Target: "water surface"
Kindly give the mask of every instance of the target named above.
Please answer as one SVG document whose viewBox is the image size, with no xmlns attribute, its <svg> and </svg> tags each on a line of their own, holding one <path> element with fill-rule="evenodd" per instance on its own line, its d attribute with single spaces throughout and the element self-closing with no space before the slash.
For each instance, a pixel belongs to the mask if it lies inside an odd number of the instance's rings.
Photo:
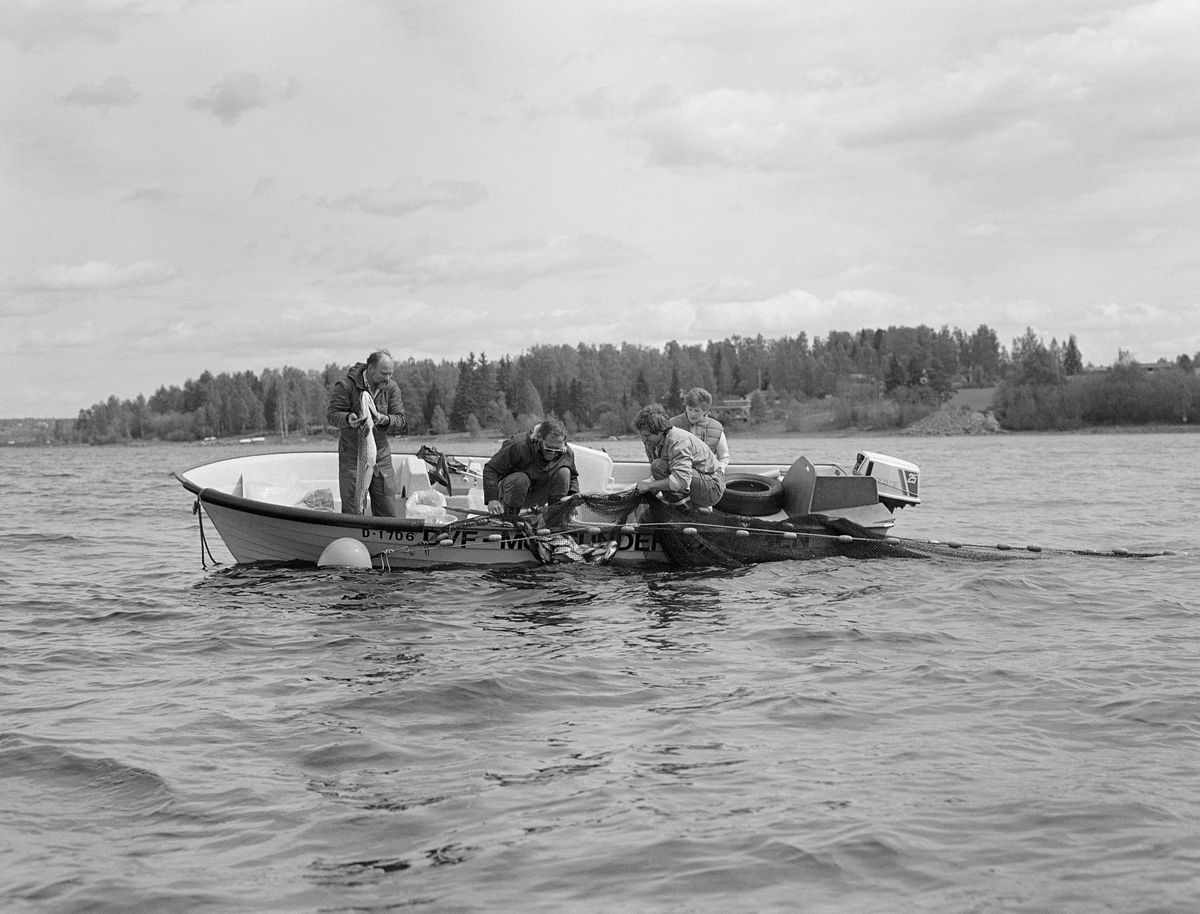
<svg viewBox="0 0 1200 914">
<path fill-rule="evenodd" d="M 833 560 L 682 573 L 570 567 L 389 573 L 224 565 L 202 570 L 192 499 L 168 473 L 236 449 L 161 445 L 155 448 L 0 450 L 5 520 L 0 529 L 0 909 L 7 911 L 381 911 L 416 906 L 439 911 L 1161 912 L 1194 910 L 1200 902 L 1200 647 L 1200 560 L 1188 554 L 1134 560 L 1047 554 L 1041 561 Z M 857 448 L 890 453 L 921 465 L 923 505 L 900 512 L 897 532 L 910 537 L 1077 548 L 1198 551 L 1194 470 L 1200 439 L 1191 434 L 930 439 L 823 439 L 800 443 L 812 460 L 851 463 Z M 798 441 L 733 439 L 737 458 L 790 461 Z"/>
</svg>

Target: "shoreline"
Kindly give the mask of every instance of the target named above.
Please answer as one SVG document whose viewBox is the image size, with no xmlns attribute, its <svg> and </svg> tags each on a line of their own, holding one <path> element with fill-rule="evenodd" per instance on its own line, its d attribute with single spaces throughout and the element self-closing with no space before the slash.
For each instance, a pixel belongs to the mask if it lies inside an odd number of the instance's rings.
<svg viewBox="0 0 1200 914">
<path fill-rule="evenodd" d="M 1092 426 L 1061 430 L 1026 430 L 982 429 L 967 421 L 960 426 L 920 429 L 920 423 L 904 428 L 878 427 L 825 428 L 788 431 L 782 421 L 771 421 L 752 426 L 727 428 L 727 435 L 731 443 L 740 439 L 793 438 L 800 440 L 840 439 L 858 437 L 892 438 L 993 437 L 1066 435 L 1070 436 L 1128 434 L 1146 435 L 1167 434 L 1187 434 L 1200 432 L 1200 423 Z M 169 442 L 162 440 L 132 440 L 110 444 L 68 443 L 43 443 L 20 441 L 0 441 L 0 448 L 29 448 L 152 447 L 166 444 L 200 448 L 241 444 L 242 434 L 206 441 Z M 440 443 L 493 445 L 503 441 L 505 436 L 489 434 L 485 431 L 473 438 L 468 432 L 392 436 L 393 443 L 413 441 L 415 447 L 425 443 L 436 446 Z M 310 448 L 322 444 L 335 448 L 338 438 L 333 434 L 321 436 L 298 436 L 262 435 L 265 441 L 254 444 L 278 447 L 303 446 Z M 584 444 L 602 444 L 607 441 L 636 441 L 637 434 L 611 436 L 583 431 L 571 435 L 569 439 Z"/>
</svg>

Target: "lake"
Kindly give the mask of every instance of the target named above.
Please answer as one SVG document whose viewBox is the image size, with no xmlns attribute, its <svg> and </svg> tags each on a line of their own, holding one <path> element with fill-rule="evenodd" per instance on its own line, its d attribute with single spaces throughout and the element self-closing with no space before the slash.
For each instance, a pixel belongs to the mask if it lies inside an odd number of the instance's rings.
<svg viewBox="0 0 1200 914">
<path fill-rule="evenodd" d="M 192 500 L 169 472 L 251 449 L 229 445 L 0 450 L 0 708 L 0 910 L 7 912 L 354 912 L 408 909 L 467 912 L 1167 912 L 1200 906 L 1200 551 L 1196 434 L 1108 434 L 966 438 L 730 439 L 736 460 L 852 462 L 857 449 L 885 452 L 920 465 L 923 505 L 898 512 L 899 537 L 1044 546 L 1041 559 L 979 562 L 963 557 L 765 564 L 735 571 L 659 572 L 590 566 L 391 572 L 234 566 L 208 527 L 219 567 L 203 569 Z M 1150 558 L 1085 557 L 1054 548 L 1191 552 Z M 603 442 L 616 457 L 641 458 L 637 441 Z"/>
</svg>

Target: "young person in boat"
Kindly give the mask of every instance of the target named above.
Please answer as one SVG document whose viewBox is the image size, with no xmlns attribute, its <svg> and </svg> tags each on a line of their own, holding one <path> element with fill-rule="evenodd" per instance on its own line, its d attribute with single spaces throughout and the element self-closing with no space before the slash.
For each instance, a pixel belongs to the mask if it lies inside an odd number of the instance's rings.
<svg viewBox="0 0 1200 914">
<path fill-rule="evenodd" d="M 373 435 L 377 450 L 377 464 L 368 490 L 372 516 L 396 517 L 395 493 L 396 481 L 387 432 L 401 429 L 407 421 L 399 386 L 393 379 L 394 361 L 387 349 L 380 349 L 370 354 L 365 363 L 358 363 L 349 369 L 347 376 L 336 383 L 330 397 L 327 413 L 327 422 L 340 430 L 338 451 L 339 485 L 343 513 L 354 513 L 355 495 L 359 445 L 359 434 L 357 430 L 365 418 L 359 414 L 364 391 L 371 395 L 379 414 L 374 424 Z"/>
<path fill-rule="evenodd" d="M 705 442 L 716 456 L 721 472 L 725 472 L 730 461 L 730 453 L 722 424 L 708 415 L 714 399 L 705 388 L 695 387 L 686 392 L 684 396 L 685 413 L 670 418 L 672 425 L 690 432 Z"/>
<path fill-rule="evenodd" d="M 515 436 L 506 440 L 495 455 L 486 463 L 483 472 L 484 499 L 490 514 L 518 513 L 522 510 L 557 502 L 579 492 L 579 481 L 573 452 L 566 442 L 566 429 L 560 420 L 552 418 L 543 421 L 528 433 Z"/>
<path fill-rule="evenodd" d="M 703 511 L 709 511 L 723 496 L 725 489 L 725 476 L 717 457 L 705 442 L 690 432 L 673 425 L 662 404 L 651 404 L 641 409 L 634 420 L 634 427 L 642 438 L 647 456 L 650 461 L 651 478 L 637 482 L 638 493 L 658 492 L 663 500 L 679 507 L 693 506 Z"/>
</svg>

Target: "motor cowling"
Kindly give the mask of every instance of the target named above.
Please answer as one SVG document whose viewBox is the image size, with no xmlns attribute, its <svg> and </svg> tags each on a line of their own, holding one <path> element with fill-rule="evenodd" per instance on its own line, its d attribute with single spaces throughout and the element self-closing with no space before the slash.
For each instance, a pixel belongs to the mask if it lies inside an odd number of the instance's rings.
<svg viewBox="0 0 1200 914">
<path fill-rule="evenodd" d="M 920 504 L 919 491 L 920 470 L 915 464 L 886 455 L 866 451 L 857 453 L 852 475 L 869 476 L 875 478 L 880 502 L 890 509 Z"/>
</svg>

